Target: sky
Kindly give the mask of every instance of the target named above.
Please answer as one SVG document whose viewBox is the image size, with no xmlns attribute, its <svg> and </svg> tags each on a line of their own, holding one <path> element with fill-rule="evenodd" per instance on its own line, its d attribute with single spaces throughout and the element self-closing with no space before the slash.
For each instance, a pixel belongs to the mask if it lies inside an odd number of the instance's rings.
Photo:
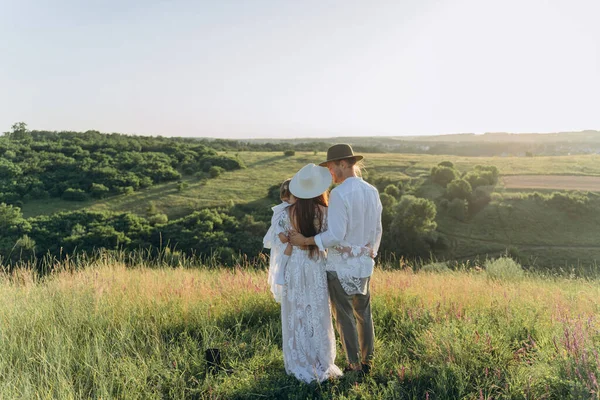
<svg viewBox="0 0 600 400">
<path fill-rule="evenodd" d="M 31 129 L 115 132 L 145 135 L 245 138 L 363 136 L 501 132 L 550 132 L 600 129 L 600 4 L 597 0 L 389 0 L 215 0 L 211 1 L 103 0 L 0 0 L 0 131 L 8 131 L 14 122 L 25 121 Z"/>
</svg>

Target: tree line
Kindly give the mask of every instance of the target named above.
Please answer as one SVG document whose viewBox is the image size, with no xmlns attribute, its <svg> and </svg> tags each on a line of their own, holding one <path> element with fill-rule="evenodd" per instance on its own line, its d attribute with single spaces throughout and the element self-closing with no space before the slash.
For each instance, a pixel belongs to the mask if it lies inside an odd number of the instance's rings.
<svg viewBox="0 0 600 400">
<path fill-rule="evenodd" d="M 114 194 L 128 193 L 160 183 L 176 181 L 187 175 L 194 175 L 208 178 L 216 176 L 222 171 L 244 168 L 243 162 L 239 158 L 220 154 L 214 149 L 193 139 L 130 136 L 119 134 L 102 134 L 96 131 L 76 132 L 29 131 L 25 123 L 17 123 L 0 138 L 0 202 L 19 206 L 30 200 L 36 199 L 59 198 L 72 201 L 83 201 L 91 197 L 100 198 Z"/>
</svg>

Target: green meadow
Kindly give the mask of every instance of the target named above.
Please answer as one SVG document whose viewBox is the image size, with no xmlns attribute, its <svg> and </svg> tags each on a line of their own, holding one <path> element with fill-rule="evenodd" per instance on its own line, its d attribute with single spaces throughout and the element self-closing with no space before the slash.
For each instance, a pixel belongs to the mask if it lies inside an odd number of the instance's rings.
<svg viewBox="0 0 600 400">
<path fill-rule="evenodd" d="M 590 399 L 599 398 L 600 360 L 597 352 L 600 347 L 600 287 L 595 280 L 544 277 L 529 273 L 514 274 L 513 262 L 505 258 L 488 265 L 459 265 L 454 272 L 439 264 L 392 270 L 378 266 L 372 281 L 373 309 L 376 332 L 376 351 L 373 372 L 364 378 L 353 374 L 319 384 L 304 384 L 285 374 L 281 351 L 280 310 L 267 289 L 265 270 L 249 268 L 228 269 L 148 267 L 144 263 L 126 268 L 119 257 L 105 255 L 77 270 L 66 260 L 58 271 L 41 279 L 27 268 L 0 275 L 0 399 L 78 399 L 82 398 L 157 399 L 314 399 Z M 222 359 L 221 369 L 213 373 L 206 368 L 205 349 L 219 348 Z M 342 351 L 338 348 L 337 365 L 344 366 Z"/>
</svg>

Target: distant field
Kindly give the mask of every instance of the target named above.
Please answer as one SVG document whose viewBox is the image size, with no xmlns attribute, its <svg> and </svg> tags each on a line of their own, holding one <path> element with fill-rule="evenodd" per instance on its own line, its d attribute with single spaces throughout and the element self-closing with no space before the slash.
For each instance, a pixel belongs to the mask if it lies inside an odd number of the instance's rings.
<svg viewBox="0 0 600 400">
<path fill-rule="evenodd" d="M 594 176 L 580 176 L 558 175 L 516 175 L 514 176 L 506 176 L 502 178 L 505 187 L 509 189 L 553 189 L 572 190 L 595 191 L 600 191 L 600 177 Z"/>
</svg>

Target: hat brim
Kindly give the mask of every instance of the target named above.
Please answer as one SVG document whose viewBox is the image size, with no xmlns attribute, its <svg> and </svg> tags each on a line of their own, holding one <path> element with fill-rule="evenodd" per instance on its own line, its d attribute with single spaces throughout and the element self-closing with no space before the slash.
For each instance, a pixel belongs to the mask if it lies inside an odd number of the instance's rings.
<svg viewBox="0 0 600 400">
<path fill-rule="evenodd" d="M 289 189 L 293 196 L 300 199 L 311 199 L 319 196 L 325 192 L 331 185 L 332 179 L 331 175 L 327 169 L 319 167 L 318 172 L 315 177 L 315 183 L 313 187 L 309 188 L 302 187 L 300 183 L 299 173 L 296 173 L 290 182 Z M 304 169 L 310 165 L 310 164 L 302 168 Z"/>
<path fill-rule="evenodd" d="M 319 164 L 319 166 L 326 167 L 327 167 L 327 163 L 333 161 L 338 161 L 340 160 L 353 158 L 357 160 L 355 161 L 359 161 L 363 159 L 364 157 L 361 155 L 354 155 L 352 156 L 346 156 L 337 158 L 329 159 Z"/>
</svg>

